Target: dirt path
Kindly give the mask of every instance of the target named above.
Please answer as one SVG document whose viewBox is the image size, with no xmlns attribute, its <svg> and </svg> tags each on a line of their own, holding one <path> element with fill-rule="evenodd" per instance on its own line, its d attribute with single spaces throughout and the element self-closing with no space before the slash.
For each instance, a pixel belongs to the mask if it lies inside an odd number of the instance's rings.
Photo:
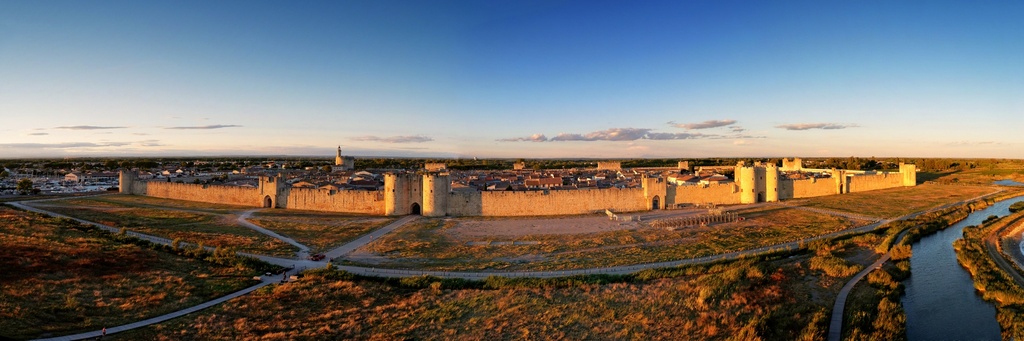
<svg viewBox="0 0 1024 341">
<path fill-rule="evenodd" d="M 238 215 L 237 222 L 243 226 L 268 236 L 279 240 L 297 247 L 300 249 L 296 254 L 297 258 L 302 259 L 308 257 L 310 253 L 309 247 L 298 242 L 293 239 L 281 235 L 275 232 L 252 223 L 247 220 L 259 208 L 245 211 Z"/>
<path fill-rule="evenodd" d="M 828 336 L 828 341 L 837 341 L 841 340 L 845 306 L 846 300 L 850 292 L 860 280 L 873 270 L 880 267 L 886 261 L 891 258 L 891 250 L 869 267 L 859 273 L 844 285 L 836 299 L 832 311 Z M 886 224 L 892 221 L 913 219 L 926 213 L 938 211 L 984 198 L 1004 191 L 1000 189 L 991 193 L 962 201 L 941 206 L 927 210 L 906 215 L 902 217 L 877 222 L 876 224 Z M 897 245 L 902 240 L 909 229 L 901 232 L 892 245 Z"/>
</svg>

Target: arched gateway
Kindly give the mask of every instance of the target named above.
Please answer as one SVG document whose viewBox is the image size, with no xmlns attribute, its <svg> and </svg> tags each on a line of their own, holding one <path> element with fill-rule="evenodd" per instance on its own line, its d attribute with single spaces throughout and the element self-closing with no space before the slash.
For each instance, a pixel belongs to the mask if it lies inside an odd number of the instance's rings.
<svg viewBox="0 0 1024 341">
<path fill-rule="evenodd" d="M 272 198 L 268 195 L 263 199 L 263 207 L 266 208 L 273 208 L 273 202 Z"/>
<path fill-rule="evenodd" d="M 422 214 L 421 213 L 421 208 L 419 204 L 420 203 L 413 203 L 411 207 L 411 214 L 418 215 Z"/>
</svg>

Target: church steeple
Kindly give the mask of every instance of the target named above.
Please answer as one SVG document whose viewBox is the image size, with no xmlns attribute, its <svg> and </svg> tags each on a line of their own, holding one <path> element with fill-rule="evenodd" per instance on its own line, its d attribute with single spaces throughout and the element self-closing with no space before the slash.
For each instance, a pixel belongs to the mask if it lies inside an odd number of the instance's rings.
<svg viewBox="0 0 1024 341">
<path fill-rule="evenodd" d="M 335 164 L 336 166 L 340 166 L 343 165 L 344 161 L 342 157 L 342 151 L 340 146 L 339 144 L 336 156 Z"/>
</svg>

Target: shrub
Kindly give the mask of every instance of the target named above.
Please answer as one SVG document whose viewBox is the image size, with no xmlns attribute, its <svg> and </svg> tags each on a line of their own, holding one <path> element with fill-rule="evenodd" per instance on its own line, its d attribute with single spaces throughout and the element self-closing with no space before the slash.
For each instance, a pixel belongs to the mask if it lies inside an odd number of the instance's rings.
<svg viewBox="0 0 1024 341">
<path fill-rule="evenodd" d="M 896 260 L 909 259 L 912 255 L 912 249 L 910 245 L 898 245 L 893 247 L 891 251 L 891 259 Z"/>
<path fill-rule="evenodd" d="M 1013 204 L 1009 207 L 1010 212 L 1013 213 L 1024 210 L 1024 201 L 1020 201 Z"/>
</svg>

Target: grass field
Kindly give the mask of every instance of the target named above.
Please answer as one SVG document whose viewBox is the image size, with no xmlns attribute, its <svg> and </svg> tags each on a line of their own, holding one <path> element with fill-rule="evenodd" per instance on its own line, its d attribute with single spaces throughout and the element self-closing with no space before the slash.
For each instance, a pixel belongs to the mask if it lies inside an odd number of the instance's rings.
<svg viewBox="0 0 1024 341">
<path fill-rule="evenodd" d="M 108 195 L 85 198 L 90 204 L 105 203 L 103 202 L 114 204 L 120 207 L 136 207 L 143 208 L 150 207 L 164 209 L 176 209 L 221 214 L 230 214 L 236 212 L 254 208 L 252 207 L 198 202 L 160 198 L 137 195 L 127 195 L 118 194 L 114 195 Z"/>
<path fill-rule="evenodd" d="M 942 185 L 935 184 L 877 190 L 873 191 L 793 200 L 797 204 L 806 206 L 854 213 L 881 218 L 893 218 L 968 199 L 993 192 L 995 188 L 987 186 Z"/>
<path fill-rule="evenodd" d="M 300 211 L 278 210 L 266 210 L 255 213 L 248 221 L 294 239 L 298 242 L 311 248 L 312 252 L 322 252 L 350 241 L 392 222 L 397 219 L 388 217 L 362 216 L 346 214 Z"/>
<path fill-rule="evenodd" d="M 0 270 L 0 338 L 20 339 L 70 334 L 133 322 L 181 309 L 227 294 L 253 284 L 249 277 L 254 274 L 250 271 L 207 263 L 129 244 L 120 244 L 95 233 L 62 227 L 58 220 L 0 206 Z"/>
<path fill-rule="evenodd" d="M 239 225 L 234 215 L 214 214 L 201 211 L 173 208 L 162 208 L 148 204 L 139 205 L 134 202 L 124 203 L 119 200 L 126 197 L 117 196 L 113 201 L 105 196 L 77 199 L 41 202 L 31 205 L 69 216 L 112 226 L 171 239 L 180 239 L 185 242 L 194 243 L 202 243 L 207 246 L 231 248 L 246 252 L 280 256 L 293 256 L 298 248 Z"/>
<path fill-rule="evenodd" d="M 122 339 L 185 340 L 225 339 L 240 340 L 273 339 L 414 339 L 421 340 L 597 339 L 824 340 L 828 326 L 828 310 L 847 277 L 832 277 L 823 271 L 811 269 L 809 265 L 812 255 L 804 254 L 760 262 L 753 260 L 672 270 L 650 271 L 622 281 L 604 284 L 582 280 L 486 281 L 483 288 L 446 287 L 439 282 L 402 281 L 402 285 L 362 279 L 349 279 L 324 273 L 308 276 L 295 283 L 258 291 L 242 300 L 235 300 L 201 313 L 114 337 Z M 871 249 L 879 237 L 869 235 L 829 248 L 837 255 L 849 255 L 864 262 L 873 262 Z"/>
<path fill-rule="evenodd" d="M 541 270 L 587 268 L 675 260 L 749 249 L 782 243 L 862 225 L 866 223 L 828 215 L 796 209 L 775 207 L 768 209 L 758 209 L 740 213 L 746 220 L 697 228 L 690 228 L 674 231 L 652 228 L 572 235 L 524 235 L 514 240 L 540 242 L 536 245 L 492 245 L 484 246 L 468 245 L 469 242 L 488 241 L 488 238 L 455 238 L 445 231 L 457 222 L 453 219 L 424 219 L 401 228 L 368 245 L 365 250 L 384 257 L 389 261 L 373 264 L 382 267 L 423 268 L 441 270 Z"/>
</svg>

